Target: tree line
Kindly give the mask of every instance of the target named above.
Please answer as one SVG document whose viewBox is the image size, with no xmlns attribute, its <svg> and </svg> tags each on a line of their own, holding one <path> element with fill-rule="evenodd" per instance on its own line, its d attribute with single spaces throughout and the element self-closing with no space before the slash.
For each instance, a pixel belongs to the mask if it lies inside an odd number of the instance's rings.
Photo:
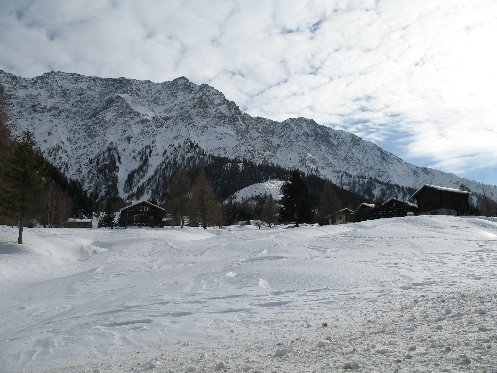
<svg viewBox="0 0 497 373">
<path fill-rule="evenodd" d="M 23 243 L 23 228 L 34 219 L 46 226 L 63 226 L 69 216 L 91 215 L 93 208 L 93 203 L 78 182 L 67 178 L 44 158 L 36 148 L 33 136 L 30 132 L 25 132 L 20 136 L 13 138 L 7 125 L 8 120 L 6 108 L 6 102 L 2 87 L 0 85 L 0 224 L 16 225 L 18 229 L 18 244 Z"/>
<path fill-rule="evenodd" d="M 178 168 L 170 179 L 167 190 L 168 196 L 166 201 L 160 204 L 153 200 L 148 201 L 164 208 L 169 219 L 169 225 L 182 227 L 186 225 L 204 227 L 230 225 L 240 221 L 258 218 L 262 219 L 271 226 L 277 222 L 277 206 L 270 195 L 254 204 L 240 203 L 231 200 L 225 201 L 217 196 L 213 184 L 207 175 L 206 171 L 202 169 L 193 179 L 184 168 Z M 100 226 L 114 226 L 114 210 L 105 213 Z M 125 225 L 124 221 L 118 219 L 117 225 Z"/>
<path fill-rule="evenodd" d="M 271 195 L 256 196 L 244 201 L 236 201 L 231 198 L 224 200 L 217 196 L 213 183 L 203 169 L 196 175 L 193 181 L 189 173 L 183 168 L 178 168 L 170 179 L 167 189 L 168 196 L 166 201 L 160 204 L 153 200 L 148 201 L 154 204 L 159 205 L 165 209 L 169 225 L 182 227 L 186 225 L 198 227 L 219 226 L 250 222 L 255 224 L 260 228 L 264 223 L 270 227 L 278 223 L 293 223 L 297 225 L 304 223 L 314 223 L 327 224 L 331 222 L 332 215 L 343 206 L 336 186 L 328 182 L 323 183 L 317 205 L 305 176 L 297 171 L 292 172 L 281 189 L 282 197 L 279 202 L 275 201 Z M 115 212 L 124 206 L 122 202 L 113 208 L 108 208 L 101 220 L 100 226 L 115 226 Z M 117 225 L 125 226 L 126 221 L 118 219 Z"/>
</svg>

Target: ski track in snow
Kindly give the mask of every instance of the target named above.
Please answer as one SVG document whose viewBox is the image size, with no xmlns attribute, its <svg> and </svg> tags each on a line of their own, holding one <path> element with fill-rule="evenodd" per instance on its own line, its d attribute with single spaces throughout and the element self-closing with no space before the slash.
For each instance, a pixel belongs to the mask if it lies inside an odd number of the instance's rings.
<svg viewBox="0 0 497 373">
<path fill-rule="evenodd" d="M 95 229 L 26 229 L 24 246 L 15 245 L 16 229 L 0 226 L 0 372 L 249 372 L 400 371 L 491 371 L 497 369 L 497 220 L 481 218 L 431 217 L 424 216 L 378 220 L 340 226 L 258 229 L 251 227 L 229 227 L 222 229 L 135 229 L 117 230 Z"/>
</svg>

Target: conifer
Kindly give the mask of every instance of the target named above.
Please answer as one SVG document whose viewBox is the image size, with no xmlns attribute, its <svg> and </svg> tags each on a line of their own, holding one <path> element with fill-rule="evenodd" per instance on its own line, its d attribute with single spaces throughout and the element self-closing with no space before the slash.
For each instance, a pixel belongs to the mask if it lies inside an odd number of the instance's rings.
<svg viewBox="0 0 497 373">
<path fill-rule="evenodd" d="M 22 245 L 23 239 L 22 235 L 24 225 L 30 220 L 36 218 L 42 209 L 40 202 L 40 194 L 44 182 L 43 163 L 42 158 L 38 155 L 34 149 L 35 144 L 31 132 L 24 132 L 21 138 L 19 138 L 12 144 L 10 153 L 6 158 L 5 163 L 4 178 L 0 195 L 0 203 L 4 212 L 16 221 L 19 229 L 18 243 Z"/>
</svg>

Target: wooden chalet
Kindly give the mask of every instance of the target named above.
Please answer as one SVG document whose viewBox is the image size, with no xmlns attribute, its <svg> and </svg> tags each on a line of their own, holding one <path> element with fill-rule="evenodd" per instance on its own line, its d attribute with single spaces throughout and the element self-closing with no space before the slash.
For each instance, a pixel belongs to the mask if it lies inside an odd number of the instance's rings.
<svg viewBox="0 0 497 373">
<path fill-rule="evenodd" d="M 353 221 L 353 216 L 354 212 L 351 210 L 347 208 L 343 208 L 335 213 L 335 224 L 343 224 L 348 223 Z"/>
<path fill-rule="evenodd" d="M 376 209 L 374 204 L 367 203 L 363 203 L 355 210 L 353 218 L 355 222 L 357 222 L 374 219 L 376 216 Z"/>
<path fill-rule="evenodd" d="M 407 216 L 409 212 L 414 214 L 417 213 L 418 209 L 416 205 L 408 202 L 393 198 L 385 202 L 379 207 L 377 216 L 380 218 L 401 217 Z"/>
<path fill-rule="evenodd" d="M 143 201 L 123 208 L 120 212 L 119 221 L 119 226 L 140 226 L 159 227 L 163 227 L 164 223 L 163 219 L 165 215 L 165 209 L 147 201 Z"/>
<path fill-rule="evenodd" d="M 431 185 L 425 185 L 413 194 L 412 198 L 416 199 L 418 207 L 418 211 L 420 214 L 443 215 L 468 215 L 470 210 L 469 201 L 470 192 L 446 187 Z"/>
</svg>

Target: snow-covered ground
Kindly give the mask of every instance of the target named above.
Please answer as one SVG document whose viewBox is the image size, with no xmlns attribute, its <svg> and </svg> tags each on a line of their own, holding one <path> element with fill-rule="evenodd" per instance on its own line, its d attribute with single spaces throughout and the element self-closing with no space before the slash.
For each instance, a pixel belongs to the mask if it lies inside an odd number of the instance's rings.
<svg viewBox="0 0 497 373">
<path fill-rule="evenodd" d="M 478 218 L 432 217 L 407 217 L 336 226 L 262 229 L 230 227 L 223 229 L 26 229 L 24 246 L 15 245 L 16 230 L 0 226 L 0 372 L 214 372 L 320 372 L 348 370 L 373 371 L 491 371 L 497 368 L 497 220 Z"/>
</svg>

